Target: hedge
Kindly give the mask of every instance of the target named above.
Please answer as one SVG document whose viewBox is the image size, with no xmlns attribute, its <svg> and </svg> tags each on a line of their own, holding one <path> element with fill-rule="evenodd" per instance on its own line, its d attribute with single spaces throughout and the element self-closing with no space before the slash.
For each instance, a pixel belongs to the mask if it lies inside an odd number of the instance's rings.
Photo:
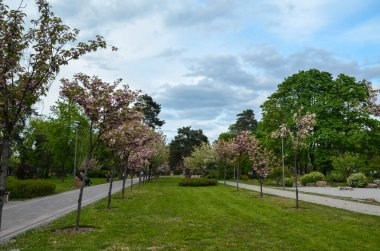
<svg viewBox="0 0 380 251">
<path fill-rule="evenodd" d="M 325 176 L 321 173 L 317 171 L 313 171 L 312 173 L 306 174 L 301 177 L 301 182 L 304 186 L 309 183 L 314 183 L 318 181 L 321 181 L 325 179 Z"/>
<path fill-rule="evenodd" d="M 190 186 L 194 187 L 203 186 L 214 186 L 218 183 L 216 179 L 197 178 L 196 178 L 185 178 L 179 182 L 179 186 L 189 187 Z"/>
<path fill-rule="evenodd" d="M 89 169 L 87 175 L 87 177 L 92 178 L 106 178 L 107 173 L 111 173 L 111 171 L 103 170 L 99 170 Z"/>
<path fill-rule="evenodd" d="M 14 181 L 9 181 L 6 187 L 6 191 L 11 193 L 10 194 L 10 198 L 13 199 L 28 199 L 43 196 L 49 195 L 54 193 L 56 187 L 55 184 L 50 183 L 45 181 L 37 180 L 12 180 Z"/>
</svg>

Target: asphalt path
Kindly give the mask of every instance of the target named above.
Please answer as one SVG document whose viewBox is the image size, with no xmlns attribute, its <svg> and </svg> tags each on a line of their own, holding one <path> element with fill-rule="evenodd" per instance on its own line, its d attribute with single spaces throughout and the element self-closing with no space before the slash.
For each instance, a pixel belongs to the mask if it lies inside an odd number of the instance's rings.
<svg viewBox="0 0 380 251">
<path fill-rule="evenodd" d="M 333 196 L 344 197 L 350 198 L 356 200 L 362 200 L 364 201 L 368 199 L 373 199 L 379 202 L 380 202 L 380 188 L 353 188 L 352 190 L 348 190 L 340 189 L 337 187 L 299 187 L 299 191 L 303 192 L 314 193 Z M 295 190 L 294 186 L 293 188 L 289 188 L 292 190 Z"/>
<path fill-rule="evenodd" d="M 44 197 L 22 201 L 11 201 L 5 204 L 3 208 L 2 223 L 0 234 L 0 244 L 28 230 L 48 223 L 71 212 L 76 210 L 79 196 L 79 189 Z M 108 196 L 109 183 L 84 187 L 82 202 L 82 207 L 88 205 Z M 122 185 L 122 181 L 114 181 L 113 183 L 112 194 L 121 191 Z M 126 187 L 130 185 L 130 180 L 126 180 Z M 138 183 L 138 178 L 135 178 L 133 183 Z"/>
<path fill-rule="evenodd" d="M 299 200 L 327 206 L 338 208 L 360 213 L 371 215 L 380 216 L 380 206 L 373 205 L 345 200 L 341 199 L 330 198 L 321 196 L 299 193 Z M 263 193 L 270 194 L 282 197 L 288 198 L 295 199 L 295 191 L 290 191 L 279 189 L 263 187 Z M 260 186 L 251 185 L 239 183 L 239 187 L 242 188 L 255 191 L 260 192 Z M 236 182 L 227 182 L 228 185 L 232 186 L 236 186 Z M 222 183 L 225 181 L 220 181 L 218 182 Z"/>
</svg>

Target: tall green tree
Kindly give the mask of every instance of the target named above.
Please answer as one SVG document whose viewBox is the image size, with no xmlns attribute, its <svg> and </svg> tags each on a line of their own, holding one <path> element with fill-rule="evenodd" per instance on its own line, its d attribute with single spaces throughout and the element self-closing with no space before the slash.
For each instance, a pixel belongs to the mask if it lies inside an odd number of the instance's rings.
<svg viewBox="0 0 380 251">
<path fill-rule="evenodd" d="M 276 92 L 272 94 L 262 106 L 263 118 L 259 126 L 258 137 L 267 138 L 266 144 L 274 146 L 275 140 L 265 136 L 278 129 L 281 124 L 287 124 L 291 128 L 296 126 L 292 116 L 303 107 L 303 111 L 315 114 L 317 118 L 314 134 L 308 142 L 311 146 L 304 149 L 305 153 L 300 163 L 304 170 L 308 167 L 313 169 L 320 168 L 321 171 L 325 172 L 331 169 L 331 157 L 348 151 L 369 154 L 380 150 L 379 145 L 375 146 L 369 142 L 378 142 L 380 125 L 371 115 L 375 113 L 376 105 L 375 101 L 376 91 L 372 89 L 371 83 L 365 80 L 358 81 L 353 77 L 341 74 L 334 79 L 332 74 L 314 69 L 302 71 L 285 79 L 283 83 L 279 84 Z M 291 163 L 293 156 L 288 155 L 287 163 Z M 291 146 L 287 143 L 288 151 Z M 282 150 L 277 148 L 277 152 Z"/>
<path fill-rule="evenodd" d="M 200 146 L 202 142 L 208 142 L 207 136 L 204 135 L 202 129 L 195 130 L 191 129 L 191 125 L 187 127 L 179 128 L 177 134 L 174 139 L 170 142 L 169 147 L 170 152 L 169 159 L 169 163 L 172 170 L 178 170 L 176 171 L 182 170 L 183 164 L 183 158 L 190 156 L 195 146 Z"/>
<path fill-rule="evenodd" d="M 160 120 L 158 116 L 161 110 L 161 105 L 157 103 L 153 100 L 151 96 L 144 94 L 139 97 L 137 102 L 137 106 L 142 106 L 143 118 L 143 122 L 148 126 L 154 129 L 158 129 L 162 127 L 163 126 L 165 122 L 164 120 Z"/>
<path fill-rule="evenodd" d="M 48 121 L 50 125 L 47 129 L 46 127 L 44 133 L 48 138 L 49 149 L 53 150 L 54 159 L 54 163 L 56 167 L 56 174 L 60 176 L 63 182 L 66 174 L 72 170 L 75 142 L 76 141 L 82 152 L 83 147 L 88 147 L 88 134 L 86 133 L 89 129 L 89 122 L 78 105 L 69 99 L 63 97 L 57 101 L 55 105 L 51 107 L 52 116 L 50 117 Z M 75 130 L 78 130 L 79 134 L 79 140 L 76 136 Z M 81 154 L 79 160 L 83 160 L 83 154 Z M 75 123 L 79 123 L 77 129 Z"/>
<path fill-rule="evenodd" d="M 253 110 L 249 109 L 247 109 L 237 115 L 237 119 L 235 123 L 231 125 L 230 124 L 229 130 L 233 135 L 237 135 L 242 132 L 245 131 L 253 132 L 256 131 L 258 123 L 255 117 L 254 112 Z"/>
</svg>

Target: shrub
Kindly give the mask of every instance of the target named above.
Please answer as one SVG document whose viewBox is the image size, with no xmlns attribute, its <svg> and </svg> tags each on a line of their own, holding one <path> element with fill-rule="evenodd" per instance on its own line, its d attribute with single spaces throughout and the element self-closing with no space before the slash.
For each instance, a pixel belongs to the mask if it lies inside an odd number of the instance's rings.
<svg viewBox="0 0 380 251">
<path fill-rule="evenodd" d="M 219 170 L 214 170 L 210 169 L 207 174 L 206 177 L 210 179 L 215 178 L 217 178 L 219 175 Z"/>
<path fill-rule="evenodd" d="M 327 181 L 336 182 L 343 182 L 345 179 L 344 174 L 342 172 L 335 170 L 333 170 L 327 177 L 326 175 L 326 179 Z"/>
<path fill-rule="evenodd" d="M 293 187 L 293 178 L 285 178 L 285 186 L 288 187 Z"/>
<path fill-rule="evenodd" d="M 240 180 L 247 181 L 249 177 L 246 175 L 242 175 L 241 178 L 242 179 Z"/>
<path fill-rule="evenodd" d="M 346 178 L 352 173 L 362 170 L 365 165 L 365 164 L 361 156 L 358 154 L 348 152 L 343 155 L 337 157 L 333 157 L 332 160 L 332 165 L 334 169 L 344 174 L 345 179 Z"/>
<path fill-rule="evenodd" d="M 88 172 L 87 177 L 92 178 L 106 178 L 107 173 L 110 172 L 111 174 L 111 171 L 103 170 L 90 169 L 89 171 L 88 169 Z"/>
<path fill-rule="evenodd" d="M 309 183 L 314 183 L 318 181 L 321 181 L 325 179 L 325 176 L 321 173 L 317 171 L 315 171 L 308 174 L 306 174 L 301 177 L 301 181 L 302 185 L 305 185 Z"/>
<path fill-rule="evenodd" d="M 282 167 L 278 168 L 276 168 L 272 170 L 273 171 L 269 174 L 268 178 L 275 180 L 277 185 L 280 185 L 278 184 L 282 183 Z M 291 177 L 291 173 L 288 168 L 284 168 L 284 171 L 285 177 Z"/>
<path fill-rule="evenodd" d="M 353 187 L 365 187 L 368 183 L 367 177 L 363 174 L 361 173 L 353 173 L 355 174 L 351 174 L 347 179 L 347 185 Z"/>
<path fill-rule="evenodd" d="M 15 199 L 28 199 L 53 194 L 56 187 L 55 184 L 40 180 L 10 180 L 7 185 L 7 191 L 10 192 L 10 198 Z"/>
<path fill-rule="evenodd" d="M 184 186 L 186 187 L 191 186 L 195 187 L 202 186 L 213 186 L 217 185 L 217 180 L 215 179 L 197 178 L 185 178 L 179 182 L 179 186 Z"/>
</svg>

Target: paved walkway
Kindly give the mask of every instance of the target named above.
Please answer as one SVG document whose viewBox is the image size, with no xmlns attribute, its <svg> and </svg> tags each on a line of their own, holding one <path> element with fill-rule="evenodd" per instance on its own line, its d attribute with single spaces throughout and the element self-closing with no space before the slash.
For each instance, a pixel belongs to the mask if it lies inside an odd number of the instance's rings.
<svg viewBox="0 0 380 251">
<path fill-rule="evenodd" d="M 363 200 L 371 198 L 376 200 L 376 201 L 380 202 L 380 188 L 355 188 L 352 190 L 340 190 L 339 188 L 335 187 L 299 187 L 299 191 L 305 192 L 322 194 L 341 197 L 346 197 L 351 198 L 355 200 Z M 286 188 L 288 189 L 295 190 L 294 186 L 293 188 Z"/>
<path fill-rule="evenodd" d="M 380 216 L 380 206 L 378 206 L 367 204 L 349 201 L 337 199 L 330 198 L 326 197 L 299 193 L 299 200 L 328 206 L 333 207 L 339 208 L 355 212 L 372 215 Z M 275 189 L 271 188 L 263 187 L 263 193 L 270 194 L 282 197 L 288 198 L 295 199 L 295 191 L 286 191 L 279 189 Z M 260 192 L 260 188 L 259 186 L 244 184 L 239 183 L 239 187 L 242 188 L 255 191 Z M 227 182 L 228 185 L 232 186 L 236 186 L 236 182 Z M 220 181 L 221 184 L 225 181 Z"/>
<path fill-rule="evenodd" d="M 69 213 L 77 209 L 77 205 L 79 193 L 79 189 L 40 198 L 23 201 L 11 201 L 5 204 L 3 208 L 2 223 L 2 227 L 0 233 L 0 243 L 4 242 L 15 236 L 24 232 L 32 228 L 46 224 L 51 221 Z M 105 183 L 105 184 L 90 186 L 84 188 L 82 203 L 82 206 L 85 206 L 108 196 L 109 183 Z M 122 181 L 114 181 L 113 184 L 112 194 L 120 191 L 122 187 Z M 130 186 L 130 180 L 126 180 L 126 186 Z M 138 178 L 134 178 L 134 183 L 138 183 Z"/>
</svg>

